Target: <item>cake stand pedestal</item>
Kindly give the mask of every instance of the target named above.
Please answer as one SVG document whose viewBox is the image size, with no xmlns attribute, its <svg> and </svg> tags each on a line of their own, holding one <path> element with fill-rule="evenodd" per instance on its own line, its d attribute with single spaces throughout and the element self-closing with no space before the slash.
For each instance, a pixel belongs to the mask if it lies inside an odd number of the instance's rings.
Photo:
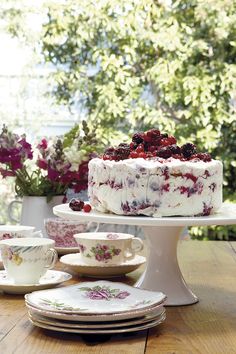
<svg viewBox="0 0 236 354">
<path fill-rule="evenodd" d="M 203 217 L 170 217 L 156 218 L 141 216 L 122 216 L 118 215 L 101 213 L 93 211 L 89 213 L 79 212 L 75 212 L 70 209 L 68 204 L 59 205 L 53 208 L 54 214 L 60 217 L 72 220 L 81 221 L 90 221 L 113 224 L 137 225 L 142 227 L 149 246 L 149 253 L 146 270 L 134 286 L 150 290 L 161 291 L 167 295 L 166 305 L 172 306 L 187 305 L 196 303 L 198 299 L 188 287 L 183 277 L 179 267 L 177 256 L 177 246 L 180 234 L 184 227 L 191 226 L 223 225 L 236 224 L 236 204 L 230 204 L 224 203 L 221 209 L 216 214 Z"/>
</svg>

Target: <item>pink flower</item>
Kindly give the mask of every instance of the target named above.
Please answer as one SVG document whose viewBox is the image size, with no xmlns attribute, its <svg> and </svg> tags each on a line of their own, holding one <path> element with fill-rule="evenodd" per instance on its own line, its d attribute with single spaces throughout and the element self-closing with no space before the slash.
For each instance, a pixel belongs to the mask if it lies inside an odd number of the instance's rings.
<svg viewBox="0 0 236 354">
<path fill-rule="evenodd" d="M 46 150 L 48 146 L 48 143 L 46 139 L 44 137 L 39 144 L 38 143 L 37 147 L 39 150 L 43 149 L 41 150 Z"/>
<path fill-rule="evenodd" d="M 37 166 L 42 169 L 45 170 L 47 170 L 48 165 L 46 160 L 42 159 L 39 158 L 37 161 Z"/>
</svg>

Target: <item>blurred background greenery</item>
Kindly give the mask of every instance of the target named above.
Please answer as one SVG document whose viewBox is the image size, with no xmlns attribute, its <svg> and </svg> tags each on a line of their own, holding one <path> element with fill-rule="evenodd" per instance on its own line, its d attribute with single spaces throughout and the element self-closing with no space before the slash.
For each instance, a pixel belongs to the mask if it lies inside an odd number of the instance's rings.
<svg viewBox="0 0 236 354">
<path fill-rule="evenodd" d="M 25 102 L 25 94 L 31 95 L 29 84 L 35 71 L 40 78 L 37 92 L 41 92 L 32 109 L 19 115 L 19 110 L 13 115 L 1 110 L 1 120 L 7 120 L 15 127 L 23 127 L 33 134 L 42 135 L 42 126 L 51 126 L 53 121 L 59 126 L 61 121 L 67 129 L 86 118 L 98 130 L 101 146 L 123 141 L 135 131 L 155 127 L 177 136 L 181 143 L 187 140 L 195 143 L 200 150 L 210 152 L 214 158 L 222 159 L 224 166 L 224 200 L 235 202 L 236 198 L 236 21 L 236 0 L 184 0 L 178 1 L 158 0 L 88 0 L 46 1 L 5 0 L 0 4 L 1 31 L 15 39 L 26 48 L 30 48 L 30 62 L 26 68 L 27 78 L 21 99 Z M 228 239 L 236 237 L 236 228 L 232 226 L 231 227 L 191 228 L 192 238 L 207 239 Z"/>
</svg>

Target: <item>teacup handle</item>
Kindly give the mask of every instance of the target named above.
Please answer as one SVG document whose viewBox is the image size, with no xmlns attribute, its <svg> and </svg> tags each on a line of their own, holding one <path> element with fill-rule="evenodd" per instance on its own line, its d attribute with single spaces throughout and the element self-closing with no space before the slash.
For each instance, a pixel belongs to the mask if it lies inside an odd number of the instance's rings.
<svg viewBox="0 0 236 354">
<path fill-rule="evenodd" d="M 38 237 L 42 238 L 43 236 L 41 229 L 40 231 L 37 231 L 33 232 L 32 236 L 34 237 Z"/>
<path fill-rule="evenodd" d="M 13 200 L 13 202 L 12 200 L 8 206 L 7 213 L 8 213 L 8 217 L 10 220 L 11 221 L 19 223 L 21 221 L 17 219 L 13 216 L 12 210 L 13 211 L 14 204 L 22 204 L 22 201 L 18 200 Z"/>
<path fill-rule="evenodd" d="M 143 241 L 139 238 L 133 238 L 131 242 L 131 248 L 130 248 L 126 251 L 124 255 L 127 260 L 134 258 L 136 252 L 141 251 L 144 247 Z"/>
<path fill-rule="evenodd" d="M 51 248 L 47 250 L 48 256 L 49 257 L 50 257 L 48 264 L 45 265 L 45 268 L 50 269 L 52 269 L 57 261 L 58 259 L 57 251 L 55 249 Z"/>
<path fill-rule="evenodd" d="M 131 246 L 133 251 L 135 252 L 139 252 L 139 251 L 143 250 L 144 246 L 143 242 L 140 238 L 136 237 L 132 239 L 132 246 Z"/>
<path fill-rule="evenodd" d="M 91 232 L 97 232 L 99 228 L 99 225 L 101 224 L 91 221 L 89 222 L 88 223 L 88 229 L 90 229 L 90 228 L 93 224 L 97 224 L 96 229 Z"/>
</svg>

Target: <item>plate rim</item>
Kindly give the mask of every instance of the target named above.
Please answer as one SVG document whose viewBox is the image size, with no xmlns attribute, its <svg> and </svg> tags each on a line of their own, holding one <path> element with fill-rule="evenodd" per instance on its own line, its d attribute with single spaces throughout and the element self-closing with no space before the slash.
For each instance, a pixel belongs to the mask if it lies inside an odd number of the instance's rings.
<svg viewBox="0 0 236 354">
<path fill-rule="evenodd" d="M 58 216 L 62 218 L 66 218 L 71 220 L 75 220 L 88 221 L 92 220 L 96 222 L 119 224 L 135 225 L 144 226 L 187 226 L 202 225 L 200 226 L 209 225 L 219 225 L 236 224 L 236 203 L 232 203 L 224 202 L 219 210 L 214 214 L 207 216 L 174 216 L 162 217 L 140 216 L 119 215 L 110 213 L 103 213 L 96 211 L 92 211 L 88 213 L 73 211 L 69 208 L 69 204 L 60 204 L 53 207 L 53 213 Z M 224 215 L 228 212 L 232 212 L 230 216 Z"/>
<path fill-rule="evenodd" d="M 142 327 L 142 325 L 134 326 L 131 328 L 123 328 L 103 329 L 102 330 L 96 329 L 92 330 L 92 329 L 88 330 L 84 329 L 59 328 L 59 327 L 40 324 L 38 322 L 34 321 L 33 321 L 29 318 L 30 322 L 35 326 L 50 330 L 67 333 L 88 334 L 96 334 L 94 333 L 101 334 L 106 334 L 125 333 L 139 331 L 147 329 L 158 325 L 162 323 L 166 318 L 166 313 L 164 313 L 158 320 L 152 321 L 147 324 L 145 322 Z"/>
</svg>

